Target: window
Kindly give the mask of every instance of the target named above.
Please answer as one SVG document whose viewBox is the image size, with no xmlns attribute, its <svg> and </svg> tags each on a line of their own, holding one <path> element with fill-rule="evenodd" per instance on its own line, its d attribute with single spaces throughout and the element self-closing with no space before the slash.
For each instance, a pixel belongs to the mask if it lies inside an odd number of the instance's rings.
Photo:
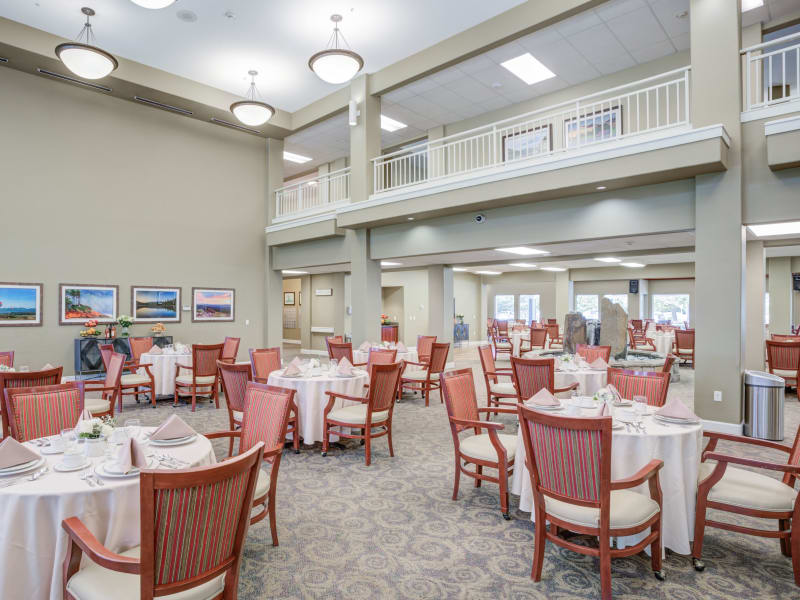
<svg viewBox="0 0 800 600">
<path fill-rule="evenodd" d="M 607 294 L 603 297 L 609 299 L 613 303 L 619 304 L 627 314 L 628 308 L 628 294 Z"/>
<path fill-rule="evenodd" d="M 495 318 L 499 320 L 509 320 L 514 319 L 515 312 L 514 307 L 514 295 L 495 295 Z"/>
<path fill-rule="evenodd" d="M 688 294 L 655 294 L 652 296 L 653 308 L 653 318 L 658 322 L 664 322 L 668 321 L 675 325 L 679 325 L 689 321 L 689 304 L 690 298 Z"/>
<path fill-rule="evenodd" d="M 583 315 L 587 319 L 599 319 L 599 299 L 597 295 L 591 294 L 593 295 L 576 295 L 575 306 L 575 310 Z"/>
<path fill-rule="evenodd" d="M 525 294 L 519 296 L 519 319 L 528 324 L 533 320 L 538 321 L 540 320 L 540 295 L 523 295 Z"/>
</svg>

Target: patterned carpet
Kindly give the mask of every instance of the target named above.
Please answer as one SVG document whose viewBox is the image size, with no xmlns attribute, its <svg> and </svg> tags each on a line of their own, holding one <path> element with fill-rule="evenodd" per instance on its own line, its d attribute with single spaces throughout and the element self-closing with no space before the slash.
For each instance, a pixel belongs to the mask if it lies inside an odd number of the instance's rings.
<svg viewBox="0 0 800 600">
<path fill-rule="evenodd" d="M 518 497 L 511 495 L 511 521 L 504 521 L 500 513 L 497 486 L 489 484 L 477 489 L 463 476 L 458 502 L 451 501 L 454 464 L 452 441 L 444 407 L 437 397 L 428 409 L 419 398 L 406 397 L 395 409 L 394 436 L 395 457 L 390 459 L 384 438 L 374 443 L 372 465 L 365 468 L 363 448 L 349 441 L 346 450 L 334 449 L 323 459 L 319 447 L 304 447 L 298 456 L 287 450 L 283 458 L 279 478 L 277 519 L 280 547 L 271 547 L 268 519 L 252 527 L 248 534 L 238 596 L 243 600 L 324 598 L 337 599 L 539 598 L 544 599 L 593 598 L 599 597 L 599 574 L 596 560 L 548 544 L 541 583 L 530 580 L 534 530 L 528 514 L 518 510 Z M 664 566 L 668 580 L 659 583 L 653 576 L 646 554 L 616 560 L 611 564 L 615 598 L 688 600 L 693 599 L 800 598 L 800 589 L 794 586 L 790 559 L 782 556 L 777 542 L 708 529 L 704 548 L 705 572 L 696 574 L 689 558 L 668 552 Z M 228 429 L 227 411 L 203 402 L 194 414 L 185 406 L 174 409 L 165 401 L 155 410 L 127 401 L 121 418 L 140 417 L 144 424 L 157 424 L 174 411 L 201 432 Z M 456 353 L 456 366 L 474 368 L 480 396 L 486 400 L 475 347 Z M 794 395 L 787 396 L 785 444 L 790 444 L 800 420 L 800 407 Z M 682 368 L 680 381 L 669 392 L 692 404 L 693 371 Z M 737 448 L 735 454 L 780 460 L 776 454 Z M 507 416 L 499 419 L 509 432 L 516 432 L 516 424 Z M 220 443 L 216 456 L 223 458 L 227 449 Z M 759 526 L 775 527 L 773 523 L 759 522 Z M 730 446 L 721 443 L 718 449 L 728 451 Z"/>
</svg>

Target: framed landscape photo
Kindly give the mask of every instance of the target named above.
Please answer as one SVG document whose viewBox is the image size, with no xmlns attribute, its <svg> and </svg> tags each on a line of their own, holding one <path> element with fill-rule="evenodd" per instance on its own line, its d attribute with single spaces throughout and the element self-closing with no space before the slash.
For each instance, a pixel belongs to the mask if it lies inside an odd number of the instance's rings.
<svg viewBox="0 0 800 600">
<path fill-rule="evenodd" d="M 43 285 L 34 283 L 8 283 L 0 282 L 0 326 L 42 326 L 42 293 Z"/>
<path fill-rule="evenodd" d="M 284 305 L 287 306 L 291 305 L 291 306 L 295 305 L 295 296 L 294 292 L 284 292 Z"/>
<path fill-rule="evenodd" d="M 622 134 L 622 109 L 618 105 L 609 108 L 586 114 L 582 114 L 579 119 L 571 119 L 565 120 L 564 128 L 565 148 L 574 148 L 580 145 L 602 141 L 611 141 Z"/>
<path fill-rule="evenodd" d="M 81 325 L 89 319 L 95 320 L 99 323 L 111 323 L 116 321 L 118 316 L 118 285 L 111 285 L 60 284 L 59 289 L 59 324 L 64 325 Z"/>
<path fill-rule="evenodd" d="M 181 322 L 181 288 L 177 287 L 131 286 L 131 312 L 134 322 Z"/>
<path fill-rule="evenodd" d="M 235 290 L 224 288 L 200 288 L 192 287 L 193 300 L 192 309 L 192 321 L 196 322 L 235 321 Z"/>
<path fill-rule="evenodd" d="M 546 154 L 552 151 L 552 123 L 545 126 L 536 127 L 502 136 L 502 152 L 505 162 L 531 158 L 541 154 Z"/>
</svg>

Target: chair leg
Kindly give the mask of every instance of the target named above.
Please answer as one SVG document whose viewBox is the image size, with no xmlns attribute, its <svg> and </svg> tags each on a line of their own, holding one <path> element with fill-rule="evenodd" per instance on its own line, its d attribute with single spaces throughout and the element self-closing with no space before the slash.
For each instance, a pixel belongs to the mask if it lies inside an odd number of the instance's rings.
<svg viewBox="0 0 800 600">
<path fill-rule="evenodd" d="M 219 398 L 219 390 L 216 388 L 220 387 L 216 384 L 212 387 L 213 393 L 213 398 L 215 402 L 216 409 L 220 409 Z M 220 385 L 221 387 L 221 382 Z"/>
<path fill-rule="evenodd" d="M 123 397 L 121 391 L 118 397 L 118 412 L 121 413 L 122 411 L 122 399 Z"/>
<path fill-rule="evenodd" d="M 459 489 L 460 479 L 460 475 L 461 471 L 459 458 L 457 452 L 456 454 L 455 461 L 455 465 L 454 486 L 452 500 L 457 500 L 458 493 Z"/>
<path fill-rule="evenodd" d="M 441 386 L 441 384 L 438 389 L 439 390 L 440 398 L 440 403 L 443 404 L 443 394 Z"/>
<path fill-rule="evenodd" d="M 657 579 L 662 580 L 664 579 L 664 574 L 662 570 L 662 535 L 661 520 L 659 516 L 659 520 L 650 528 L 652 532 L 657 533 L 657 537 L 651 545 L 651 567 Z"/>
<path fill-rule="evenodd" d="M 275 495 L 274 490 L 270 490 L 268 498 L 268 507 L 270 526 L 273 546 L 278 547 L 278 538 L 277 533 L 276 518 Z"/>
<path fill-rule="evenodd" d="M 365 445 L 365 462 L 366 466 L 370 466 L 371 462 L 371 429 L 366 430 Z"/>
<path fill-rule="evenodd" d="M 196 399 L 197 401 L 196 394 L 196 388 L 192 387 L 192 396 L 191 394 L 192 401 L 192 412 L 195 412 L 196 408 Z"/>
<path fill-rule="evenodd" d="M 326 420 L 323 425 L 323 431 L 322 452 L 322 456 L 326 456 L 328 451 L 329 445 L 329 435 L 330 433 L 328 424 Z"/>
<path fill-rule="evenodd" d="M 179 395 L 178 393 L 179 389 L 176 385 L 174 395 L 174 399 L 173 406 L 176 407 L 178 406 L 179 400 Z"/>
<path fill-rule="evenodd" d="M 474 487 L 478 488 L 481 487 L 482 480 L 476 477 Z M 476 465 L 476 473 L 480 475 L 481 473 L 482 475 L 482 465 Z"/>
<path fill-rule="evenodd" d="M 546 542 L 546 521 L 543 510 L 535 509 L 536 514 L 535 519 L 535 543 L 531 574 L 531 578 L 536 582 L 541 580 L 542 569 Z"/>
<path fill-rule="evenodd" d="M 509 504 L 508 483 L 507 476 L 504 476 L 502 472 L 498 473 L 499 482 L 501 511 L 505 520 L 510 520 L 509 511 Z M 500 465 L 500 472 L 505 469 L 505 465 Z"/>
<path fill-rule="evenodd" d="M 388 446 L 390 457 L 394 457 L 392 441 L 392 434 L 391 421 L 388 425 L 387 432 L 387 438 Z"/>
<path fill-rule="evenodd" d="M 424 393 L 425 399 L 425 406 L 428 407 L 429 405 L 429 401 L 430 389 L 426 386 Z"/>
<path fill-rule="evenodd" d="M 293 447 L 295 454 L 300 454 L 299 445 L 299 423 L 296 416 L 295 421 L 293 436 Z"/>
<path fill-rule="evenodd" d="M 152 384 L 147 388 L 150 390 L 150 394 L 152 406 L 153 408 L 157 408 L 156 397 L 155 392 L 155 388 L 154 384 Z"/>
<path fill-rule="evenodd" d="M 793 572 L 796 586 L 800 586 L 800 522 L 795 511 L 795 516 L 791 521 L 791 528 L 790 547 L 792 562 Z"/>
<path fill-rule="evenodd" d="M 700 498 L 698 493 L 695 521 L 694 536 L 692 547 L 692 552 L 693 564 L 696 571 L 700 571 L 704 570 L 704 565 L 701 560 L 704 537 L 706 514 L 706 496 Z"/>
<path fill-rule="evenodd" d="M 600 554 L 599 558 L 600 566 L 601 592 L 601 596 L 602 600 L 612 600 L 611 571 L 610 539 L 607 535 L 598 537 Z"/>
<path fill-rule="evenodd" d="M 792 556 L 791 545 L 791 538 L 782 537 L 780 540 L 780 545 L 781 551 L 783 555 L 788 557 Z M 778 526 L 779 530 L 784 531 L 789 529 L 791 521 L 787 519 L 778 520 Z"/>
</svg>

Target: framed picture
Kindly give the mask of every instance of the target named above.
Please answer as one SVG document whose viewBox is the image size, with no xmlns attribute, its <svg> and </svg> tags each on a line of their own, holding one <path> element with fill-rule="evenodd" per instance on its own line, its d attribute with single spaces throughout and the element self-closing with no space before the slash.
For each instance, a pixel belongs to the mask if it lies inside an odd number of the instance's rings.
<svg viewBox="0 0 800 600">
<path fill-rule="evenodd" d="M 549 125 L 537 127 L 503 136 L 502 141 L 502 150 L 504 161 L 508 162 L 523 159 L 529 158 L 552 151 L 552 124 L 547 124 Z"/>
<path fill-rule="evenodd" d="M 43 285 L 34 283 L 8 283 L 0 282 L 0 326 L 42 326 L 42 293 Z"/>
<path fill-rule="evenodd" d="M 116 322 L 118 315 L 118 285 L 110 285 L 60 284 L 59 290 L 60 304 L 59 324 L 64 325 L 74 324 L 81 325 L 87 320 L 92 319 L 100 323 L 107 323 Z"/>
<path fill-rule="evenodd" d="M 292 307 L 295 303 L 295 296 L 294 292 L 284 292 L 284 305 L 287 306 L 291 305 Z"/>
<path fill-rule="evenodd" d="M 144 286 L 131 286 L 131 312 L 134 322 L 181 322 L 181 288 Z"/>
<path fill-rule="evenodd" d="M 565 148 L 571 148 L 603 140 L 611 140 L 622 134 L 622 109 L 618 106 L 614 106 L 607 109 L 581 115 L 579 119 L 566 119 L 564 124 Z"/>
<path fill-rule="evenodd" d="M 193 300 L 192 311 L 192 322 L 231 321 L 235 321 L 235 290 L 224 288 L 200 288 L 192 287 Z"/>
</svg>

